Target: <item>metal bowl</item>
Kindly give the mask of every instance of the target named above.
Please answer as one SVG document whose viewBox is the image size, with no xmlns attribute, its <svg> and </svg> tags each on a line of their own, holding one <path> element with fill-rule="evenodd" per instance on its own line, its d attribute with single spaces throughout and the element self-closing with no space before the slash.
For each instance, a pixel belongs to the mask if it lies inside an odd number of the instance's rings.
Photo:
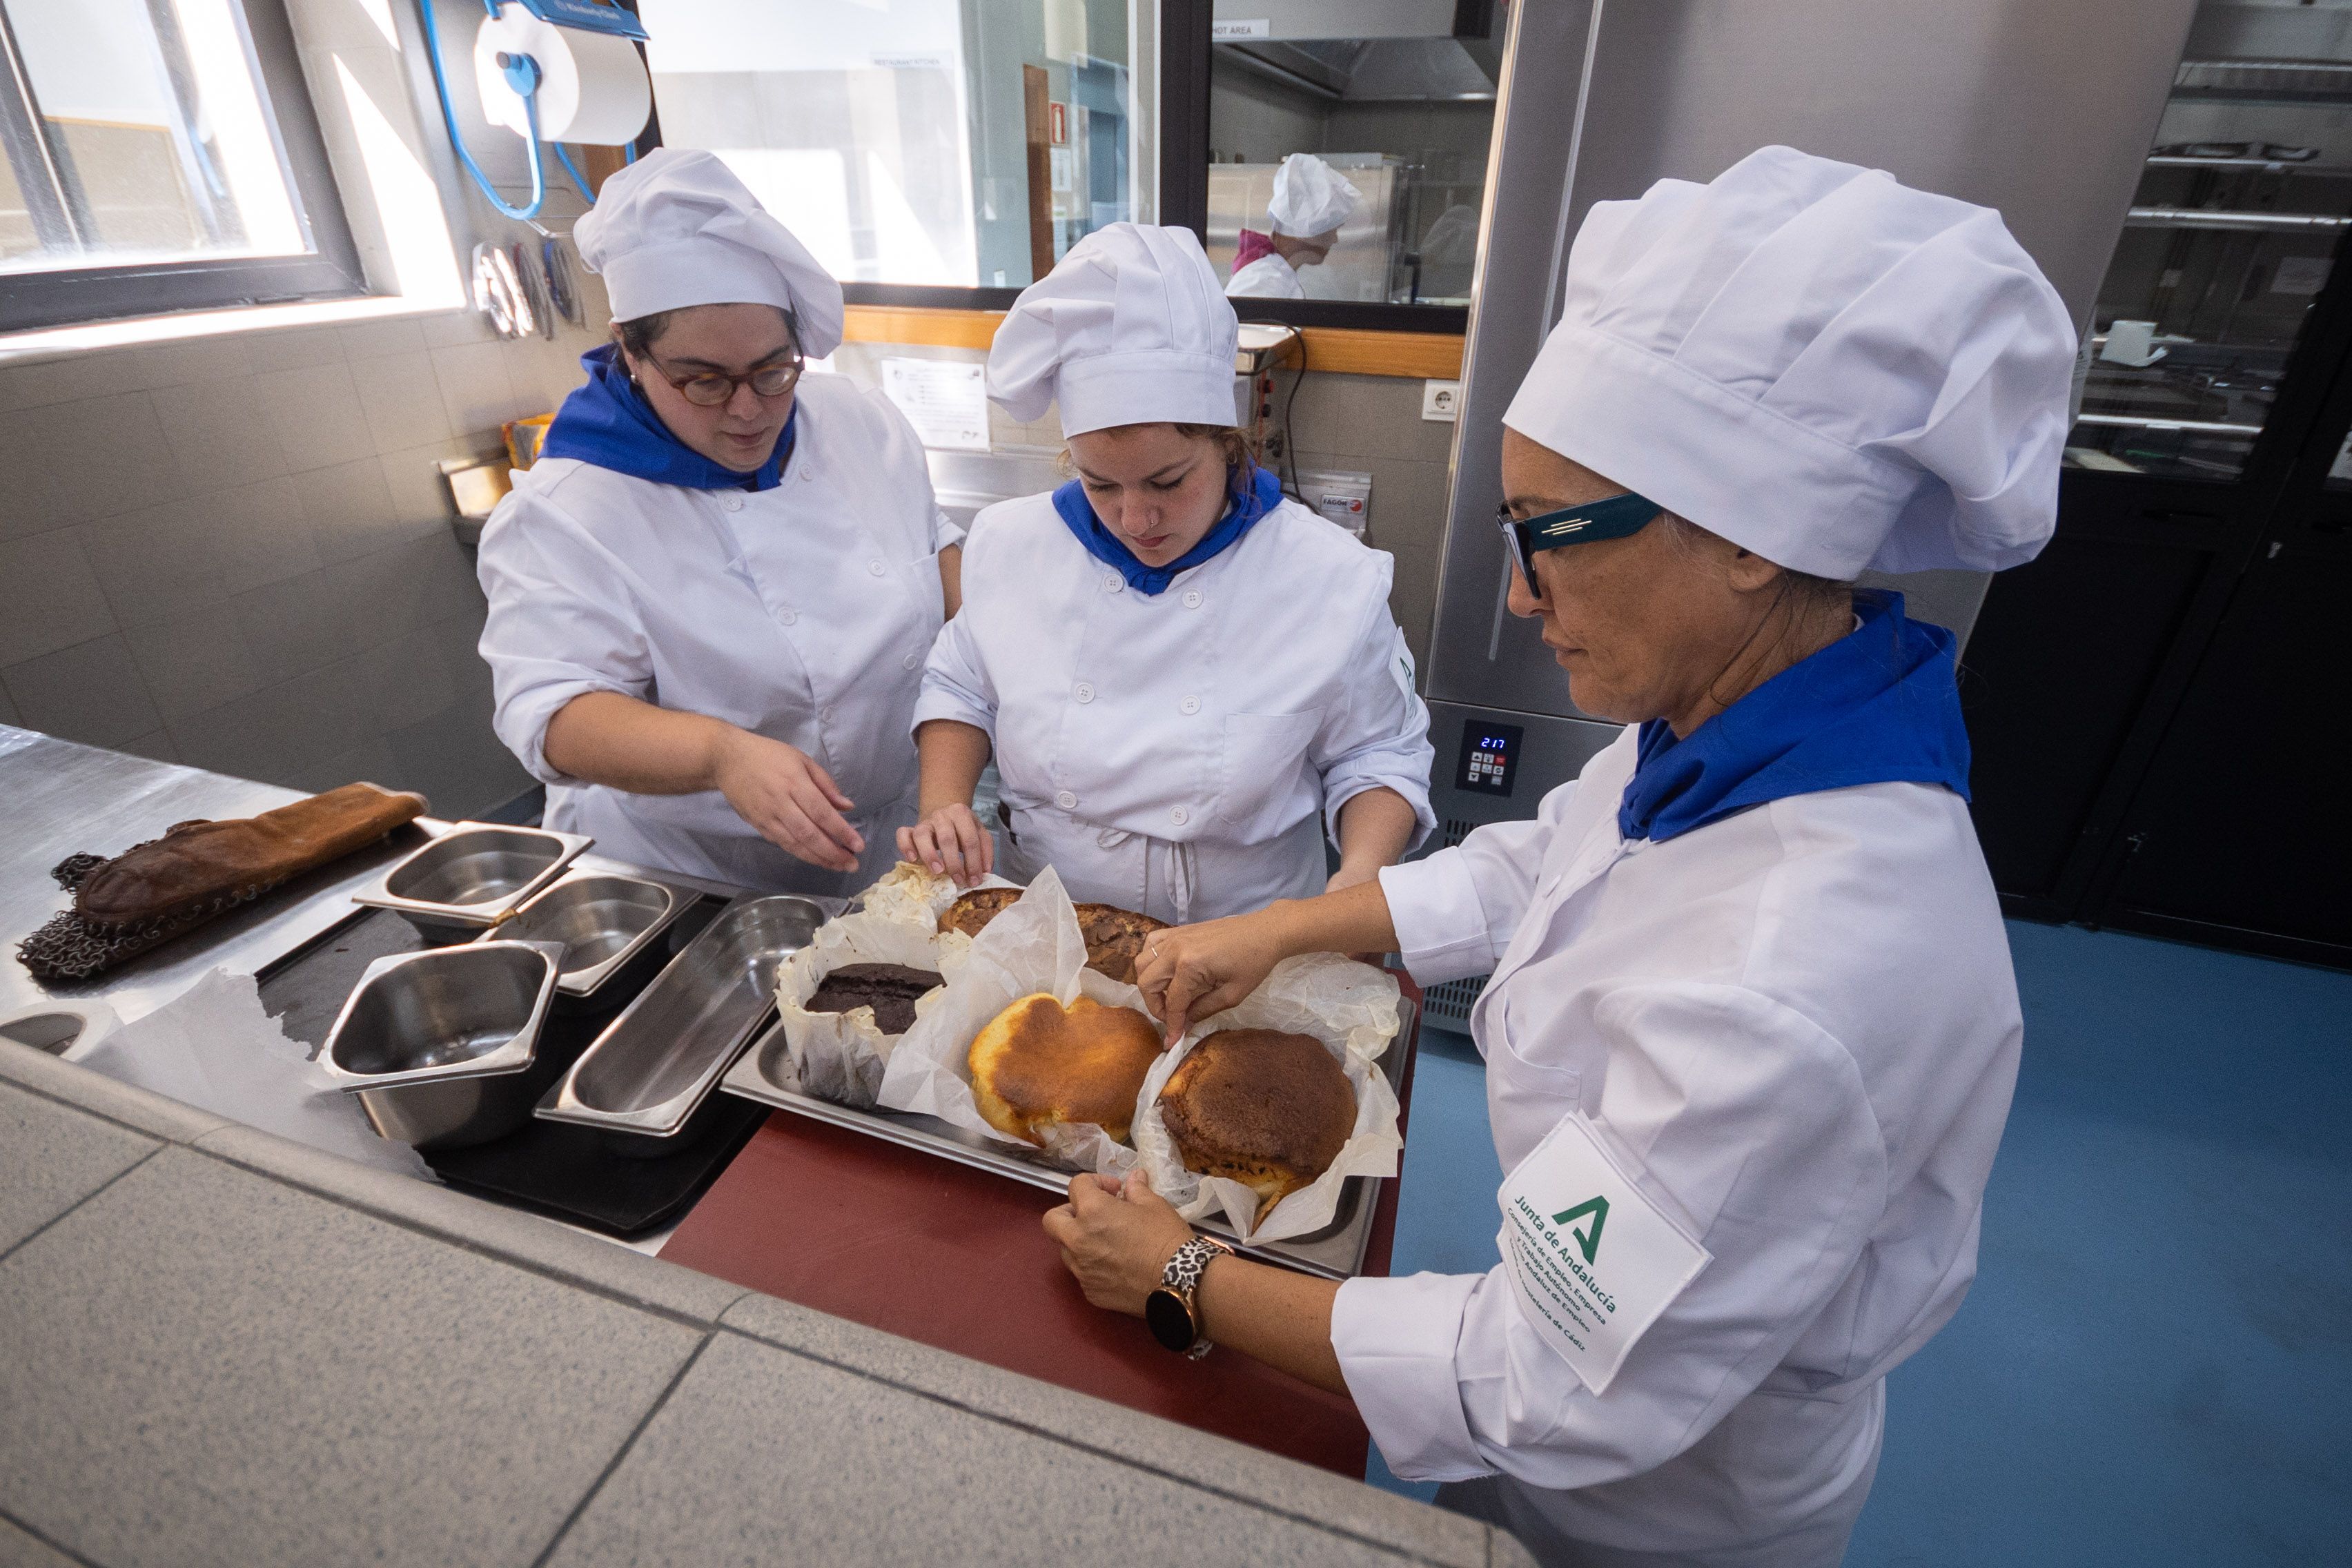
<svg viewBox="0 0 2352 1568">
<path fill-rule="evenodd" d="M 497 924 L 561 874 L 593 840 L 583 837 L 532 828 L 462 822 L 392 867 L 376 881 L 352 896 L 358 903 L 395 910 L 430 938 L 446 940 Z"/>
<path fill-rule="evenodd" d="M 560 946 L 551 943 L 502 941 L 389 956 L 369 965 L 330 1033 L 319 1061 L 347 1092 L 356 1092 L 379 1134 L 425 1150 L 460 1147 L 504 1135 L 528 1120 L 540 1086 L 529 1072 L 555 984 Z"/>
<path fill-rule="evenodd" d="M 573 870 L 538 894 L 507 921 L 479 940 L 519 940 L 560 944 L 558 991 L 562 996 L 588 997 L 640 953 L 693 901 L 690 896 L 660 883 L 612 874 Z"/>
</svg>

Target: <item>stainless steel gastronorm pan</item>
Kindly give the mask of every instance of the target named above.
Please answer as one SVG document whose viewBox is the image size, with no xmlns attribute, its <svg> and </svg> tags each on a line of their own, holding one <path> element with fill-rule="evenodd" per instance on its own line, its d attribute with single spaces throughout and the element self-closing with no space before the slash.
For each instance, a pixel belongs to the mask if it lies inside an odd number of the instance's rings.
<svg viewBox="0 0 2352 1568">
<path fill-rule="evenodd" d="M 880 1108 L 861 1110 L 801 1093 L 780 1022 L 764 1031 L 725 1076 L 722 1086 L 727 1092 L 1053 1192 L 1066 1192 L 1073 1173 L 1039 1152 L 1012 1146 L 931 1116 Z M 1329 1226 L 1298 1237 L 1238 1247 L 1243 1253 L 1328 1279 L 1346 1279 L 1360 1272 L 1374 1221 L 1378 1186 L 1374 1178 L 1360 1177 L 1344 1182 L 1339 1204 Z M 1398 1087 L 1406 1068 L 1404 1042 L 1413 1038 L 1414 1003 L 1400 997 L 1401 1031 L 1380 1064 L 1392 1089 Z M 1204 1218 L 1193 1223 L 1239 1246 L 1233 1231 L 1218 1218 Z"/>
<path fill-rule="evenodd" d="M 645 949 L 694 900 L 694 896 L 656 881 L 614 874 L 572 869 L 520 906 L 514 915 L 477 941 L 516 940 L 560 943 L 558 990 L 560 996 L 588 997 Z"/>
<path fill-rule="evenodd" d="M 597 1037 L 537 1108 L 538 1116 L 658 1139 L 676 1134 L 717 1083 L 772 1005 L 778 970 L 786 956 L 806 945 L 828 912 L 809 899 L 780 895 L 742 897 L 730 903 Z"/>
<path fill-rule="evenodd" d="M 461 822 L 396 864 L 352 896 L 357 903 L 394 910 L 429 933 L 462 932 L 498 923 L 548 884 L 594 841 L 588 837 L 542 829 Z"/>
<path fill-rule="evenodd" d="M 499 1136 L 526 1121 L 535 1092 L 529 1073 L 555 984 L 558 948 L 551 944 L 504 941 L 392 955 L 369 964 L 330 1032 L 319 1060 L 346 1091 L 357 1093 L 373 1124 L 382 1136 L 425 1149 L 461 1147 Z"/>
</svg>

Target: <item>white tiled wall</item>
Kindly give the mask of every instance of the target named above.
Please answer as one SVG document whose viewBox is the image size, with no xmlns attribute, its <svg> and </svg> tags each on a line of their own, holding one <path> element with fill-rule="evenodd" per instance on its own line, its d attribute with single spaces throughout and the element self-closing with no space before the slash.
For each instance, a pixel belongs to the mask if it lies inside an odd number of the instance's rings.
<svg viewBox="0 0 2352 1568">
<path fill-rule="evenodd" d="M 442 457 L 495 449 L 505 419 L 551 409 L 579 379 L 576 356 L 594 340 L 572 329 L 555 341 L 496 342 L 474 315 L 456 313 L 81 353 L 49 363 L 0 366 L 0 719 L 82 741 L 303 788 L 324 788 L 359 778 L 425 791 L 444 815 L 480 811 L 530 784 L 489 731 L 488 675 L 474 649 L 484 610 L 468 551 L 455 542 L 436 464 Z"/>
</svg>

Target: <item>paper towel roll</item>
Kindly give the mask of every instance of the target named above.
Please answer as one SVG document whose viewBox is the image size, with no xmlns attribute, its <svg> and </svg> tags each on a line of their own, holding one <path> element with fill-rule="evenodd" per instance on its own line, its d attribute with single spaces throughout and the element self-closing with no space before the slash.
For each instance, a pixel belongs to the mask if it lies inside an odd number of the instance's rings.
<svg viewBox="0 0 2352 1568">
<path fill-rule="evenodd" d="M 545 141 L 615 145 L 633 141 L 647 121 L 651 102 L 649 80 L 634 44 L 626 38 L 558 27 L 532 16 L 519 5 L 509 5 L 481 26 L 473 50 L 477 81 L 486 120 L 527 138 L 530 133 L 523 100 L 507 83 L 497 58 L 500 52 L 530 55 L 538 61 L 542 78 L 536 93 L 540 137 Z"/>
</svg>

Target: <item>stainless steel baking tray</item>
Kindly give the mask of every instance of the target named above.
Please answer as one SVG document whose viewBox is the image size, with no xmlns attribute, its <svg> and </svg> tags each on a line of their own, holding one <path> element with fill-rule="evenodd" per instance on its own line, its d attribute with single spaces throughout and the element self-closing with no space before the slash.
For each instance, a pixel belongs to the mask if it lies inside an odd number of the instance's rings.
<svg viewBox="0 0 2352 1568">
<path fill-rule="evenodd" d="M 564 996 L 587 997 L 662 933 L 694 900 L 694 896 L 655 880 L 576 868 L 561 877 L 477 941 L 514 940 L 554 942 L 562 945 L 557 990 Z"/>
<path fill-rule="evenodd" d="M 537 1116 L 654 1138 L 674 1136 L 713 1088 L 772 1007 L 778 970 L 787 955 L 805 946 L 830 912 L 817 900 L 788 895 L 742 897 L 730 902 L 601 1034 L 536 1109 Z"/>
<path fill-rule="evenodd" d="M 860 1110 L 801 1093 L 780 1022 L 769 1027 L 736 1062 L 720 1083 L 724 1091 L 1056 1193 L 1066 1191 L 1073 1173 L 1039 1152 L 1013 1147 L 930 1116 L 880 1108 Z M 1346 1181 L 1333 1222 L 1319 1231 L 1286 1240 L 1241 1247 L 1234 1232 L 1220 1218 L 1195 1221 L 1197 1226 L 1234 1242 L 1244 1254 L 1328 1279 L 1347 1279 L 1360 1272 L 1375 1217 L 1378 1178 L 1358 1177 Z M 1400 997 L 1401 1031 L 1380 1064 L 1392 1089 L 1400 1087 L 1408 1054 L 1404 1042 L 1413 1040 L 1414 1003 Z"/>
<path fill-rule="evenodd" d="M 551 881 L 594 842 L 590 837 L 542 829 L 465 822 L 457 824 L 353 894 L 355 903 L 394 910 L 428 934 L 467 933 L 499 922 Z"/>
</svg>

